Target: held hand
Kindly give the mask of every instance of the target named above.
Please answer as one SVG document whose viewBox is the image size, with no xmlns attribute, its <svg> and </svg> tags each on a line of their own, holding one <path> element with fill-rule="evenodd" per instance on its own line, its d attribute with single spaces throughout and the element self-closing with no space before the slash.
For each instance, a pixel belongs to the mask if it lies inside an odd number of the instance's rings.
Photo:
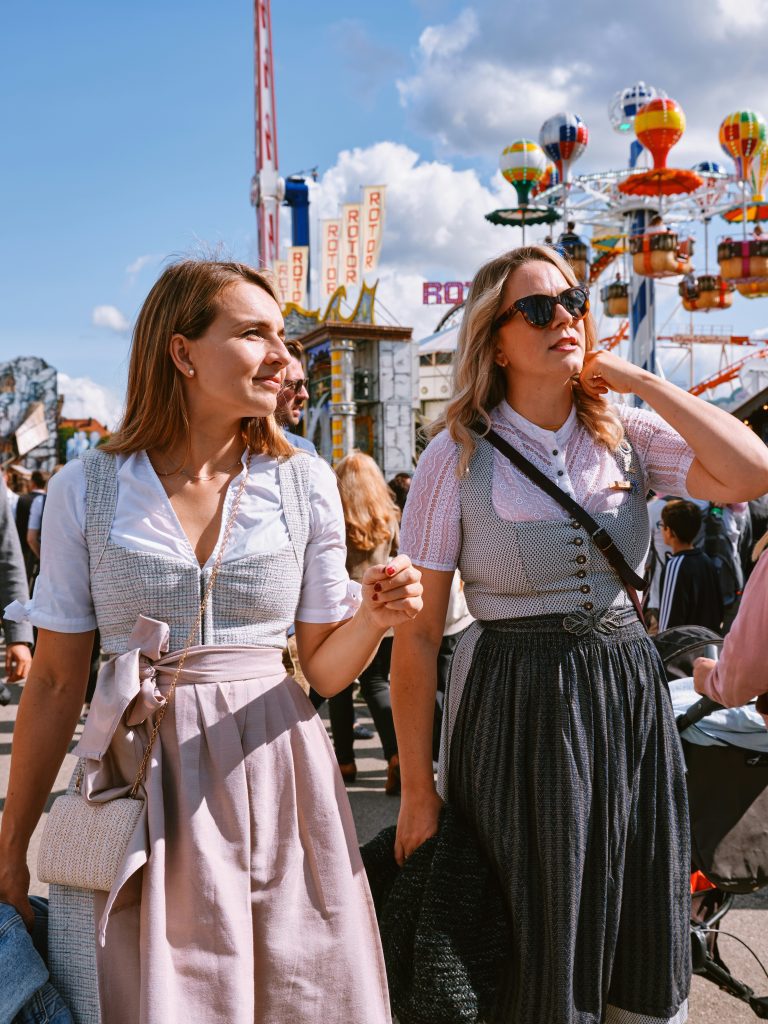
<svg viewBox="0 0 768 1024">
<path fill-rule="evenodd" d="M 610 352 L 602 350 L 586 353 L 583 367 L 578 379 L 582 387 L 591 398 L 606 394 L 610 390 L 620 394 L 633 393 L 642 380 L 646 371 Z"/>
<path fill-rule="evenodd" d="M 0 850 L 0 902 L 9 904 L 15 908 L 22 918 L 27 929 L 31 932 L 34 924 L 34 913 L 28 898 L 30 875 L 25 860 L 19 860 L 13 857 L 8 857 Z"/>
<path fill-rule="evenodd" d="M 388 564 L 373 566 L 367 569 L 362 580 L 363 611 L 377 627 L 388 629 L 413 619 L 423 607 L 422 596 L 421 574 L 412 564 L 407 556 L 399 555 Z"/>
<path fill-rule="evenodd" d="M 440 813 L 444 803 L 434 790 L 416 797 L 410 796 L 404 789 L 398 819 L 394 852 L 397 863 L 401 867 L 406 859 L 422 844 L 437 833 Z"/>
<path fill-rule="evenodd" d="M 712 659 L 700 657 L 694 660 L 693 673 L 694 687 L 696 692 L 704 696 L 711 696 L 704 687 L 717 663 Z"/>
<path fill-rule="evenodd" d="M 32 662 L 32 655 L 29 646 L 24 643 L 13 643 L 8 645 L 6 649 L 5 666 L 7 681 L 12 683 L 24 680 L 28 675 Z"/>
</svg>

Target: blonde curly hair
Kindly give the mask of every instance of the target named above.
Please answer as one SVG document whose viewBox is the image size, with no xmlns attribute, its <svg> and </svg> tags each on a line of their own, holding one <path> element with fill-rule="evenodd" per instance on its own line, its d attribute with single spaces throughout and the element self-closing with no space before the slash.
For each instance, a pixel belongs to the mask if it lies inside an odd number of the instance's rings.
<svg viewBox="0 0 768 1024">
<path fill-rule="evenodd" d="M 463 313 L 454 365 L 454 394 L 443 415 L 432 424 L 429 430 L 430 437 L 447 428 L 451 437 L 461 448 L 458 469 L 460 476 L 466 472 L 477 443 L 469 425 L 479 421 L 490 429 L 490 413 L 506 396 L 506 383 L 503 371 L 495 362 L 496 336 L 492 324 L 500 312 L 501 295 L 507 279 L 520 267 L 531 261 L 549 262 L 558 269 L 571 287 L 579 284 L 571 265 L 551 247 L 533 245 L 512 250 L 485 263 L 475 275 Z M 577 415 L 594 439 L 615 451 L 624 437 L 623 426 L 613 406 L 603 397 L 590 397 L 575 379 L 572 386 Z M 586 353 L 594 348 L 597 335 L 593 314 L 588 313 L 585 319 Z"/>
</svg>

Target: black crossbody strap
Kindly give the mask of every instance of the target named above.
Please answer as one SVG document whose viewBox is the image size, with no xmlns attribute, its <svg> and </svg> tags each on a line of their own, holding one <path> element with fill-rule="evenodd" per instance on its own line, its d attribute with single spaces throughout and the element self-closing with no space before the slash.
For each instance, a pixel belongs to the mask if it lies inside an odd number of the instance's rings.
<svg viewBox="0 0 768 1024">
<path fill-rule="evenodd" d="M 584 508 L 560 488 L 515 448 L 491 429 L 483 433 L 483 427 L 474 427 L 479 436 L 483 437 L 511 462 L 536 485 L 548 494 L 577 521 L 583 526 L 593 541 L 619 576 L 642 622 L 644 622 L 641 606 L 637 591 L 645 586 L 644 580 L 632 569 L 610 536 Z"/>
</svg>

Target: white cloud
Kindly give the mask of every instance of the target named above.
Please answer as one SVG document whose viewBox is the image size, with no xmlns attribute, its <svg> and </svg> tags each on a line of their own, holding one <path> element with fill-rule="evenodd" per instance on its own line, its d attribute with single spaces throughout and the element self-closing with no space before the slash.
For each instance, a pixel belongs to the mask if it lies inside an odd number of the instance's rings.
<svg viewBox="0 0 768 1024">
<path fill-rule="evenodd" d="M 117 307 L 110 305 L 100 305 L 93 308 L 91 316 L 92 322 L 95 326 L 111 330 L 118 333 L 125 333 L 129 328 L 129 323 L 125 316 Z"/>
<path fill-rule="evenodd" d="M 750 334 L 750 340 L 768 340 L 768 326 L 763 328 L 753 330 Z"/>
<path fill-rule="evenodd" d="M 669 166 L 687 166 L 700 159 L 722 159 L 717 135 L 720 121 L 729 111 L 746 108 L 768 111 L 768 80 L 763 72 L 765 30 L 768 26 L 768 0 L 716 0 L 710 17 L 703 16 L 699 0 L 645 0 L 642 19 L 627 19 L 612 0 L 591 0 L 581 16 L 568 20 L 568 56 L 559 55 L 552 47 L 551 25 L 563 21 L 563 0 L 542 0 L 518 18 L 510 6 L 489 0 L 474 0 L 472 7 L 451 23 L 436 22 L 422 32 L 410 73 L 398 75 L 397 88 L 411 128 L 433 143 L 441 155 L 459 154 L 486 168 L 504 146 L 517 137 L 537 138 L 542 121 L 559 110 L 571 110 L 581 115 L 590 129 L 590 144 L 575 173 L 627 166 L 627 139 L 612 132 L 606 114 L 614 92 L 643 78 L 680 102 L 686 111 L 689 129 L 681 144 L 673 150 Z"/>
<path fill-rule="evenodd" d="M 126 273 L 132 280 L 146 267 L 159 261 L 162 257 L 157 254 L 146 254 L 138 257 L 126 267 Z"/>
<path fill-rule="evenodd" d="M 479 34 L 479 26 L 476 12 L 470 7 L 461 12 L 454 22 L 448 25 L 430 26 L 423 31 L 419 40 L 419 48 L 428 60 L 449 57 L 461 52 Z"/>
<path fill-rule="evenodd" d="M 312 189 L 311 201 L 320 218 L 337 216 L 341 203 L 360 199 L 359 186 L 373 182 L 387 184 L 386 218 L 379 272 L 379 297 L 391 315 L 403 325 L 413 326 L 416 339 L 432 333 L 439 318 L 449 307 L 422 305 L 423 283 L 428 280 L 468 281 L 482 262 L 520 242 L 520 230 L 490 225 L 483 216 L 498 207 L 516 204 L 515 193 L 498 173 L 487 187 L 481 182 L 474 170 L 458 170 L 441 161 L 422 161 L 413 149 L 391 142 L 381 142 L 365 149 L 360 148 L 340 152 L 336 165 L 328 170 Z"/>
<path fill-rule="evenodd" d="M 723 34 L 740 34 L 753 31 L 764 27 L 768 21 L 768 0 L 716 0 L 720 17 L 713 20 L 717 23 Z"/>
<path fill-rule="evenodd" d="M 508 60 L 498 60 L 486 53 L 484 40 L 467 50 L 479 33 L 477 14 L 466 9 L 453 24 L 425 29 L 419 42 L 420 67 L 414 76 L 399 79 L 396 83 L 401 105 L 408 110 L 417 128 L 436 141 L 439 151 L 471 156 L 496 152 L 516 135 L 530 135 L 547 117 L 573 103 L 579 96 L 590 75 L 590 68 L 581 61 L 569 61 L 567 67 L 548 61 L 546 66 L 529 71 L 517 65 L 511 67 Z"/>
<path fill-rule="evenodd" d="M 73 378 L 62 372 L 58 372 L 58 392 L 64 399 L 62 413 L 63 417 L 76 419 L 91 417 L 110 428 L 114 427 L 121 414 L 122 402 L 114 392 L 86 377 Z"/>
</svg>

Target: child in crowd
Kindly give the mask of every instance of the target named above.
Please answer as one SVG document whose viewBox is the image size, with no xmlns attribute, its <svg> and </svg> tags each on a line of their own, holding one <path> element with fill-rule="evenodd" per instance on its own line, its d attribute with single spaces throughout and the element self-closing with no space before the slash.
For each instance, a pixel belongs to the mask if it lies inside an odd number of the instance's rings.
<svg viewBox="0 0 768 1024">
<path fill-rule="evenodd" d="M 678 625 L 700 625 L 716 631 L 720 630 L 723 617 L 723 607 L 716 569 L 710 558 L 693 544 L 701 525 L 701 512 L 692 501 L 675 499 L 668 502 L 661 511 L 660 529 L 663 541 L 672 550 L 662 571 L 660 594 L 659 631 Z"/>
</svg>

